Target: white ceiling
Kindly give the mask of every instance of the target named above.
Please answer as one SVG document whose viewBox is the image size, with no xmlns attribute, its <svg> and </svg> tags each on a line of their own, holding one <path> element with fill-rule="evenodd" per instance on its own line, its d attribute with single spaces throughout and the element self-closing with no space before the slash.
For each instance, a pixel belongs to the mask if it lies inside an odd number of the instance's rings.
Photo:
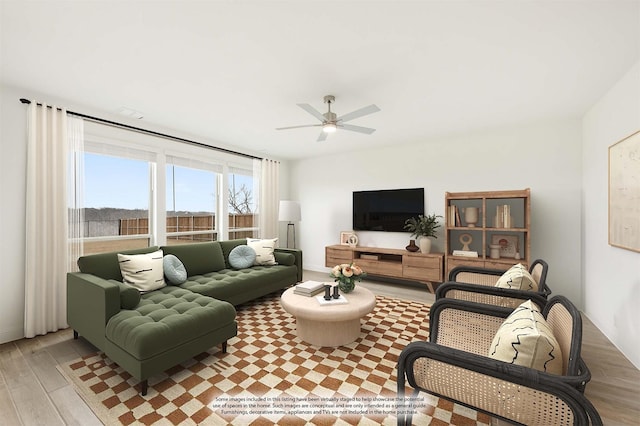
<svg viewBox="0 0 640 426">
<path fill-rule="evenodd" d="M 153 123 L 195 135 L 224 146 L 277 158 L 301 158 L 402 143 L 427 142 L 438 137 L 496 127 L 550 119 L 582 116 L 640 57 L 640 1 L 343 1 L 53 1 L 25 1 L 1 0 L 1 78 L 3 83 L 25 88 L 112 113 L 124 106 L 144 113 L 140 126 Z M 333 111 L 341 115 L 375 102 L 382 111 L 349 123 L 378 129 L 372 136 L 340 130 L 323 142 L 317 142 L 318 128 L 275 131 L 276 127 L 316 123 L 316 119 L 295 105 L 307 102 L 324 113 L 323 95 L 336 95 Z"/>
</svg>

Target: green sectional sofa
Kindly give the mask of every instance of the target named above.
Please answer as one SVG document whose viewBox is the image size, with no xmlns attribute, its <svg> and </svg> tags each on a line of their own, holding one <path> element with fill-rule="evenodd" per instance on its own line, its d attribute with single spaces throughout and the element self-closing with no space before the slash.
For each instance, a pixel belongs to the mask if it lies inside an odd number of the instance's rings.
<svg viewBox="0 0 640 426">
<path fill-rule="evenodd" d="M 237 334 L 236 312 L 234 306 L 295 284 L 302 280 L 302 251 L 294 249 L 275 249 L 274 254 L 278 265 L 262 266 L 257 265 L 242 269 L 233 269 L 229 263 L 229 253 L 238 245 L 247 244 L 245 239 L 220 242 L 194 243 L 160 247 L 164 255 L 173 254 L 182 262 L 187 272 L 188 280 L 178 286 L 170 285 L 142 294 L 136 289 L 122 282 L 117 252 L 103 253 L 81 257 L 78 261 L 80 272 L 69 273 L 67 277 L 67 321 L 74 330 L 74 338 L 82 336 L 106 354 L 111 359 L 141 382 L 141 394 L 147 395 L 148 378 L 205 351 L 218 344 L 222 344 L 222 353 L 226 352 L 228 339 Z M 122 251 L 121 254 L 142 254 L 157 251 L 157 246 L 143 249 Z"/>
</svg>

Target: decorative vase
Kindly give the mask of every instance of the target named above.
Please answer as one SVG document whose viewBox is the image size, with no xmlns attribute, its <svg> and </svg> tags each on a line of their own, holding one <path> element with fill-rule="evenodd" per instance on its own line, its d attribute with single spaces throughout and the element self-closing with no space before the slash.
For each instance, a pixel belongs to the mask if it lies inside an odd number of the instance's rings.
<svg viewBox="0 0 640 426">
<path fill-rule="evenodd" d="M 466 226 L 471 227 L 475 227 L 479 219 L 479 208 L 477 207 L 467 207 L 463 209 L 464 211 Z"/>
<path fill-rule="evenodd" d="M 339 289 L 342 293 L 348 293 L 352 292 L 355 288 L 355 284 L 354 280 L 348 280 L 343 281 L 341 280 L 338 285 Z"/>
<path fill-rule="evenodd" d="M 414 239 L 411 239 L 409 245 L 405 247 L 407 251 L 412 252 L 417 252 L 421 248 L 417 246 Z"/>
<path fill-rule="evenodd" d="M 420 252 L 423 253 L 430 253 L 431 249 L 432 242 L 430 238 L 425 236 L 422 236 L 419 241 Z"/>
</svg>

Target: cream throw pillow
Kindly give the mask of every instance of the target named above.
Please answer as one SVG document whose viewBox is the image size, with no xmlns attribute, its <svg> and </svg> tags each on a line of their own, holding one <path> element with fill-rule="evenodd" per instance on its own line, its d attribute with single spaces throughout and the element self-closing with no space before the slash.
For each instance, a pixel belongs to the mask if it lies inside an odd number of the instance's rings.
<svg viewBox="0 0 640 426">
<path fill-rule="evenodd" d="M 247 238 L 247 245 L 255 250 L 256 256 L 254 263 L 254 265 L 276 265 L 277 263 L 275 259 L 274 251 L 278 238 L 270 239 L 259 239 Z"/>
<path fill-rule="evenodd" d="M 489 357 L 509 363 L 532 368 L 554 374 L 562 374 L 563 366 L 563 356 L 559 345 L 545 319 L 532 302 L 528 300 L 522 304 L 511 313 L 497 331 L 489 350 Z"/>
<path fill-rule="evenodd" d="M 131 255 L 118 254 L 118 259 L 122 277 L 123 275 L 123 282 L 136 288 L 141 292 L 147 292 L 161 288 L 166 285 L 164 278 L 163 267 L 163 251 L 159 250 L 151 253 Z"/>
<path fill-rule="evenodd" d="M 518 263 L 505 272 L 497 281 L 495 287 L 507 288 L 511 289 L 533 291 L 538 291 L 538 284 L 528 271 L 522 264 Z"/>
</svg>

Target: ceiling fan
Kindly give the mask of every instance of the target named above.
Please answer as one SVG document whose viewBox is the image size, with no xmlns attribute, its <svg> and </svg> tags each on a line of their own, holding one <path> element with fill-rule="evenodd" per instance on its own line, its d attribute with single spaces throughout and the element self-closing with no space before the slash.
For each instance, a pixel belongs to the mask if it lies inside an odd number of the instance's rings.
<svg viewBox="0 0 640 426">
<path fill-rule="evenodd" d="M 335 102 L 335 97 L 331 95 L 324 96 L 324 101 L 328 106 L 328 111 L 323 114 L 308 104 L 296 104 L 300 107 L 316 118 L 321 121 L 321 124 L 313 124 L 276 128 L 276 130 L 282 130 L 309 127 L 323 127 L 317 141 L 325 141 L 329 133 L 335 132 L 338 128 L 351 131 L 368 134 L 372 134 L 376 129 L 353 125 L 344 123 L 366 115 L 380 111 L 380 108 L 373 104 L 354 111 L 339 117 L 331 111 L 331 104 Z"/>
</svg>

